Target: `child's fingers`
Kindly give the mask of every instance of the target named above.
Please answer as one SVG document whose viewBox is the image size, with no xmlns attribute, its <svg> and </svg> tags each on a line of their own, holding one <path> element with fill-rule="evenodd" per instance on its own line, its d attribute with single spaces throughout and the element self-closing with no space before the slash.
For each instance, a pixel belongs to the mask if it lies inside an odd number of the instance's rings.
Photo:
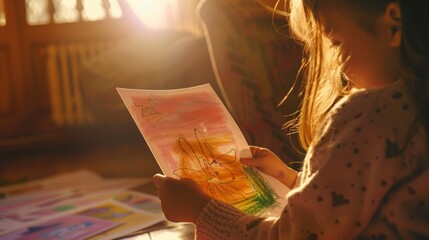
<svg viewBox="0 0 429 240">
<path fill-rule="evenodd" d="M 256 167 L 260 167 L 261 164 L 259 163 L 262 161 L 259 161 L 253 158 L 241 158 L 240 160 L 242 164 L 247 165 L 245 166 Z"/>
<path fill-rule="evenodd" d="M 253 157 L 254 158 L 241 158 L 240 160 L 242 164 L 249 166 L 259 168 L 257 167 L 262 167 L 263 161 L 260 161 L 260 159 L 257 159 L 262 157 L 266 154 L 263 152 L 266 152 L 264 148 L 253 146 L 249 146 L 249 148 Z"/>
<path fill-rule="evenodd" d="M 250 148 L 253 158 L 261 158 L 268 157 L 272 155 L 272 153 L 269 149 L 260 147 L 251 146 Z"/>
<path fill-rule="evenodd" d="M 258 157 L 260 156 L 263 149 L 263 148 L 255 146 L 249 146 L 249 148 L 253 157 L 256 158 L 254 157 Z"/>
<path fill-rule="evenodd" d="M 157 188 L 161 188 L 164 184 L 166 177 L 166 176 L 159 174 L 155 174 L 153 177 L 153 182 Z"/>
<path fill-rule="evenodd" d="M 249 146 L 249 148 L 253 157 L 254 157 L 257 152 L 259 148 L 260 147 L 253 146 Z"/>
</svg>

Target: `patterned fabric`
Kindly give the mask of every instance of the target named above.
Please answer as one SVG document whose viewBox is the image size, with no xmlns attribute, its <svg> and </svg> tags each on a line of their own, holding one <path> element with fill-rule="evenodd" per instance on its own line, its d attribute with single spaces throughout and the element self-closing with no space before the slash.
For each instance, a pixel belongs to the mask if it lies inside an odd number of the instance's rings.
<svg viewBox="0 0 429 240">
<path fill-rule="evenodd" d="M 297 111 L 298 101 L 288 101 L 279 108 L 275 107 L 281 100 L 295 81 L 301 59 L 301 51 L 296 43 L 292 39 L 288 38 L 283 16 L 277 17 L 274 24 L 271 11 L 255 0 L 206 0 L 201 2 L 199 10 L 203 25 L 215 74 L 225 102 L 241 129 L 250 144 L 269 148 L 287 162 L 291 159 L 298 160 L 303 158 L 292 146 L 288 135 L 282 130 L 282 126 L 286 121 L 285 114 Z M 279 30 L 285 33 L 279 33 L 274 26 L 279 26 Z M 297 99 L 296 95 L 290 99 Z"/>
<path fill-rule="evenodd" d="M 279 218 L 263 219 L 242 213 L 239 217 L 236 210 L 213 199 L 200 215 L 197 224 L 198 239 L 335 239 L 383 240 L 410 239 L 429 239 L 429 189 L 427 185 L 429 179 L 427 139 L 422 125 L 415 121 L 417 113 L 402 80 L 390 87 L 358 92 L 344 98 L 335 105 L 327 119 L 326 128 L 322 130 L 320 140 L 308 150 L 305 160 L 305 167 L 302 173 L 300 184 L 286 195 L 288 203 Z M 198 232 L 200 229 L 212 229 L 209 231 Z M 224 224 L 233 221 L 237 224 Z"/>
</svg>

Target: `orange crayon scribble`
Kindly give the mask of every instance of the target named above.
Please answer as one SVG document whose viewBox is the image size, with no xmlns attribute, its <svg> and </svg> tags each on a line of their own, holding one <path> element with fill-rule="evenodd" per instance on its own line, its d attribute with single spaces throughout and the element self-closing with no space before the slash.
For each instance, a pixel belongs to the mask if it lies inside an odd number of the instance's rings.
<svg viewBox="0 0 429 240">
<path fill-rule="evenodd" d="M 248 180 L 241 168 L 241 163 L 236 160 L 236 150 L 232 149 L 221 151 L 221 147 L 231 145 L 232 139 L 228 137 L 205 138 L 198 129 L 194 129 L 195 139 L 190 140 L 182 137 L 178 139 L 177 143 L 176 152 L 181 156 L 180 161 L 180 168 L 173 172 L 179 177 L 192 179 L 198 183 L 206 193 L 210 195 L 214 198 L 230 204 L 238 203 L 254 196 L 255 192 L 249 184 Z"/>
</svg>

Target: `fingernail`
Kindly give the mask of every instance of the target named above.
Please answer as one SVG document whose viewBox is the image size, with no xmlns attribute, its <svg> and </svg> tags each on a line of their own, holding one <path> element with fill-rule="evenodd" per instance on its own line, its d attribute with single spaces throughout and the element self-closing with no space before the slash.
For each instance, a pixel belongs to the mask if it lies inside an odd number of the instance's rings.
<svg viewBox="0 0 429 240">
<path fill-rule="evenodd" d="M 155 184 L 158 188 L 160 184 L 162 180 L 162 179 L 164 176 L 160 174 L 155 174 L 152 179 L 154 184 Z"/>
</svg>

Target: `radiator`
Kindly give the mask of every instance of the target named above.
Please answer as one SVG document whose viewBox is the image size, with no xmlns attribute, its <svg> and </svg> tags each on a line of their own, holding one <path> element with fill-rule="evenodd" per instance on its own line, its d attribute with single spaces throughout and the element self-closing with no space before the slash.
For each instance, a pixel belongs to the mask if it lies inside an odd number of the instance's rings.
<svg viewBox="0 0 429 240">
<path fill-rule="evenodd" d="M 81 62 L 92 59 L 112 47 L 115 43 L 99 42 L 93 42 L 89 43 L 67 43 L 51 44 L 46 47 L 46 62 L 48 85 L 50 98 L 51 118 L 58 126 L 73 126 L 90 125 L 94 124 L 94 119 L 89 109 L 85 106 L 79 81 L 79 67 Z"/>
</svg>

